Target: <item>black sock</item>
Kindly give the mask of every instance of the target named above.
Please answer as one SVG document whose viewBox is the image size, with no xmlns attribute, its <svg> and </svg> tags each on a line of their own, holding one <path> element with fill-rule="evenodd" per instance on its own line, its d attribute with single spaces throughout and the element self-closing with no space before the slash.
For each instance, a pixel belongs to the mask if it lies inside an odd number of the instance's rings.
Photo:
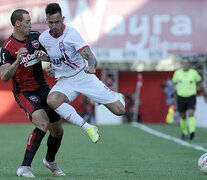
<svg viewBox="0 0 207 180">
<path fill-rule="evenodd" d="M 46 160 L 49 162 L 53 162 L 55 160 L 55 156 L 61 144 L 62 138 L 56 138 L 54 137 L 50 134 L 47 141 L 48 150 L 47 151 Z"/>
<path fill-rule="evenodd" d="M 45 132 L 37 128 L 35 128 L 31 134 L 29 136 L 27 143 L 26 151 L 24 156 L 24 160 L 23 161 L 22 166 L 31 166 L 31 163 L 34 157 L 34 156 L 38 149 L 43 138 L 45 134 Z"/>
</svg>

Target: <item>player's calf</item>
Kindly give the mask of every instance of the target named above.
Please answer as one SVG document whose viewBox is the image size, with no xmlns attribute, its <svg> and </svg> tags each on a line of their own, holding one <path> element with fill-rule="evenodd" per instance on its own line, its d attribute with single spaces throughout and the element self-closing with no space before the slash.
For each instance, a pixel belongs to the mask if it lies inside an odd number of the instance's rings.
<svg viewBox="0 0 207 180">
<path fill-rule="evenodd" d="M 118 100 L 116 102 L 108 104 L 105 104 L 106 107 L 114 114 L 118 116 L 121 116 L 125 114 L 125 108 L 122 103 Z"/>
</svg>

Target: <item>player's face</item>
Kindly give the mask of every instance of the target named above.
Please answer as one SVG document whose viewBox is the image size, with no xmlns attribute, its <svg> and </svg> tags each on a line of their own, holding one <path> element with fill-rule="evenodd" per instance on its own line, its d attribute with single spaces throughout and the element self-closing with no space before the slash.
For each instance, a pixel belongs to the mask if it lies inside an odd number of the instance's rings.
<svg viewBox="0 0 207 180">
<path fill-rule="evenodd" d="M 187 71 L 190 67 L 190 63 L 188 59 L 183 59 L 182 62 L 182 66 L 184 71 Z"/>
<path fill-rule="evenodd" d="M 30 31 L 31 31 L 31 19 L 29 14 L 23 14 L 23 19 L 20 23 L 19 25 L 19 29 L 24 36 L 28 36 Z"/>
<path fill-rule="evenodd" d="M 46 19 L 49 27 L 51 31 L 51 34 L 56 37 L 57 37 L 62 34 L 63 28 L 64 17 L 59 13 L 58 13 L 51 15 L 47 15 L 47 18 Z"/>
</svg>

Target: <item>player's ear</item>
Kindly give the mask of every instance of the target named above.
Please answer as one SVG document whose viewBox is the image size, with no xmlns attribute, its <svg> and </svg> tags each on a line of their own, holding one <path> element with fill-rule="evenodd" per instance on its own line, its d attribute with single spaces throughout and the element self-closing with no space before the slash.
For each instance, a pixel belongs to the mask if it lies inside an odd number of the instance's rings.
<svg viewBox="0 0 207 180">
<path fill-rule="evenodd" d="M 15 23 L 15 26 L 19 27 L 21 23 L 21 22 L 17 20 Z"/>
<path fill-rule="evenodd" d="M 62 20 L 64 23 L 65 16 L 62 16 Z"/>
</svg>

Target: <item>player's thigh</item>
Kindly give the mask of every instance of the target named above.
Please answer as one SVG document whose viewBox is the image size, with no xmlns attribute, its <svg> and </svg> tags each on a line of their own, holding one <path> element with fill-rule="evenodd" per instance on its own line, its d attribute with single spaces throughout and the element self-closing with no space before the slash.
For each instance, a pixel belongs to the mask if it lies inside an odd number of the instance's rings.
<svg viewBox="0 0 207 180">
<path fill-rule="evenodd" d="M 59 105 L 64 102 L 70 102 L 74 100 L 77 96 L 79 94 L 78 92 L 74 90 L 74 85 L 71 84 L 69 78 L 59 79 L 58 81 L 53 87 L 50 92 L 48 98 L 48 102 L 49 106 L 51 103 L 54 104 Z"/>
<path fill-rule="evenodd" d="M 28 117 L 36 127 L 46 132 L 49 127 L 49 119 L 47 114 L 45 110 L 46 104 L 46 100 L 49 90 L 48 86 L 40 90 L 34 91 L 28 91 L 19 93 L 15 98 L 20 107 L 25 111 Z M 52 113 L 48 113 L 51 114 L 52 116 Z"/>
<path fill-rule="evenodd" d="M 39 119 L 39 114 L 41 114 L 45 117 L 40 119 L 46 119 L 45 116 L 45 112 L 38 111 L 38 110 L 42 110 L 44 111 L 42 106 L 42 102 L 44 99 L 45 101 L 47 96 L 46 94 L 45 98 L 40 97 L 39 94 L 41 92 L 37 91 L 28 91 L 26 92 L 22 92 L 16 95 L 15 99 L 19 105 L 25 112 L 30 120 L 33 121 L 32 117 L 36 118 L 38 116 Z M 39 113 L 40 112 L 42 113 Z"/>
<path fill-rule="evenodd" d="M 187 109 L 186 106 L 186 98 L 185 98 L 178 96 L 177 99 L 177 104 L 179 113 L 185 113 Z"/>
<path fill-rule="evenodd" d="M 48 96 L 47 100 L 47 104 L 54 109 L 64 102 L 69 102 L 69 101 L 67 97 L 64 93 L 58 91 L 55 91 L 51 92 Z"/>
<path fill-rule="evenodd" d="M 189 113 L 188 111 L 189 115 L 190 116 L 194 116 L 194 114 L 196 106 L 196 96 L 195 95 L 191 97 L 190 96 L 188 105 Z"/>
<path fill-rule="evenodd" d="M 108 104 L 116 102 L 119 99 L 116 94 L 101 81 L 93 74 L 88 74 L 86 72 L 83 79 L 79 81 L 79 86 L 77 86 L 77 91 L 78 91 L 88 97 L 94 102 L 102 104 Z"/>
<path fill-rule="evenodd" d="M 47 104 L 46 100 L 43 100 L 41 104 L 49 119 L 50 124 L 51 123 L 54 123 L 60 121 L 61 118 L 59 114 L 58 114 Z"/>
<path fill-rule="evenodd" d="M 187 109 L 190 110 L 191 110 L 191 112 L 195 110 L 196 104 L 196 96 L 192 96 L 188 98 L 187 101 Z"/>
<path fill-rule="evenodd" d="M 117 115 L 124 115 L 125 113 L 125 108 L 123 104 L 121 102 L 119 97 L 117 93 L 114 92 L 109 88 L 101 81 L 94 75 L 89 75 L 91 74 L 87 75 L 87 80 L 85 80 L 85 84 L 83 89 L 83 87 L 81 88 L 80 86 L 80 92 L 91 99 L 94 102 L 98 103 L 103 104 L 113 113 Z"/>
</svg>

